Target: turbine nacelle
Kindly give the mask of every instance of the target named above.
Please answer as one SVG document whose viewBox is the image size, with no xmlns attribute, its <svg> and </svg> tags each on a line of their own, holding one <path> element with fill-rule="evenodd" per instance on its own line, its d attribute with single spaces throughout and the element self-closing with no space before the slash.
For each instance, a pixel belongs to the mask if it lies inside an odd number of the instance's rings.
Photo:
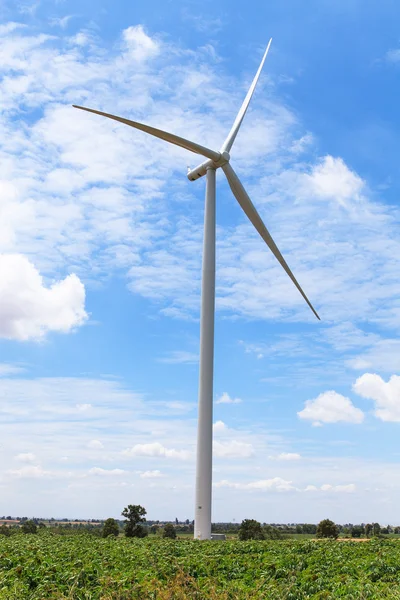
<svg viewBox="0 0 400 600">
<path fill-rule="evenodd" d="M 216 160 L 209 159 L 209 160 L 203 162 L 199 165 L 193 169 L 188 168 L 187 176 L 190 181 L 193 181 L 204 176 L 209 168 L 216 169 L 224 166 L 230 161 L 230 157 L 229 152 L 225 151 L 219 154 L 219 158 Z"/>
</svg>

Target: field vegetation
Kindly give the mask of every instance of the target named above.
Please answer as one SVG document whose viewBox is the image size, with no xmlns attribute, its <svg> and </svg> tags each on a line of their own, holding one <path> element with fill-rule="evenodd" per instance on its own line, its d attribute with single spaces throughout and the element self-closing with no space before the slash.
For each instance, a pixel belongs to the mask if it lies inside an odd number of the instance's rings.
<svg viewBox="0 0 400 600">
<path fill-rule="evenodd" d="M 184 539 L 164 539 L 160 536 L 149 536 L 144 539 L 110 535 L 104 538 L 85 533 L 59 536 L 45 528 L 34 534 L 0 535 L 0 600 L 43 600 L 47 599 L 108 600 L 184 599 L 243 600 L 263 598 L 270 600 L 290 600 L 344 598 L 348 600 L 400 598 L 400 543 L 396 540 L 371 539 L 362 544 L 336 540 L 283 540 L 200 542 Z"/>
</svg>

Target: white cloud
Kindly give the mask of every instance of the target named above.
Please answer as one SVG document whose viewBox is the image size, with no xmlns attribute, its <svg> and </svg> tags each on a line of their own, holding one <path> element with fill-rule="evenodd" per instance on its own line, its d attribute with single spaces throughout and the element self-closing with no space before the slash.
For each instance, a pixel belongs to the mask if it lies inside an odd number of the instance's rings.
<svg viewBox="0 0 400 600">
<path fill-rule="evenodd" d="M 360 424 L 364 419 L 364 413 L 353 405 L 350 399 L 334 391 L 328 391 L 321 394 L 314 400 L 310 400 L 306 401 L 304 409 L 297 413 L 299 418 L 312 421 L 316 423 L 329 423 L 346 422 Z"/>
<path fill-rule="evenodd" d="M 348 201 L 358 197 L 364 186 L 363 180 L 356 174 L 350 170 L 341 158 L 335 158 L 331 156 L 325 156 L 320 163 L 313 168 L 311 175 L 306 175 L 306 181 L 316 196 L 325 199 L 334 199 L 344 204 Z"/>
<path fill-rule="evenodd" d="M 36 459 L 35 455 L 32 453 L 20 453 L 14 457 L 15 459 L 16 460 L 20 462 L 25 462 L 27 463 L 34 462 Z"/>
<path fill-rule="evenodd" d="M 87 443 L 87 447 L 91 449 L 100 449 L 104 448 L 104 446 L 102 442 L 98 440 L 91 440 Z"/>
<path fill-rule="evenodd" d="M 352 483 L 353 484 L 340 484 L 338 485 L 324 484 L 319 487 L 313 485 L 309 485 L 305 488 L 304 492 L 323 492 L 346 493 L 354 493 L 356 490 L 356 485 Z"/>
<path fill-rule="evenodd" d="M 400 422 L 400 376 L 394 375 L 386 382 L 377 374 L 366 373 L 358 378 L 353 386 L 353 391 L 362 397 L 370 399 L 375 402 L 375 416 L 383 421 L 392 422 Z"/>
<path fill-rule="evenodd" d="M 247 483 L 231 482 L 227 480 L 223 480 L 214 484 L 215 488 L 223 488 L 225 487 L 240 490 L 246 490 L 250 491 L 254 490 L 267 491 L 276 491 L 280 492 L 293 491 L 299 492 L 303 491 L 308 492 L 344 493 L 354 493 L 356 490 L 356 484 L 337 484 L 339 485 L 324 484 L 320 486 L 308 485 L 303 490 L 294 486 L 292 481 L 277 477 L 275 478 L 263 480 L 259 480 Z"/>
<path fill-rule="evenodd" d="M 247 458 L 251 457 L 254 453 L 254 449 L 252 444 L 234 440 L 225 442 L 213 441 L 213 453 L 216 458 Z"/>
<path fill-rule="evenodd" d="M 289 461 L 295 461 L 301 459 L 301 455 L 297 453 L 287 453 L 283 452 L 285 453 L 281 453 L 275 457 L 269 457 L 271 458 L 275 458 L 276 460 Z"/>
<path fill-rule="evenodd" d="M 65 105 L 74 102 L 117 112 L 186 135 L 189 114 L 192 139 L 211 145 L 222 141 L 242 100 L 242 81 L 225 75 L 226 61 L 215 68 L 202 51 L 173 46 L 158 56 L 153 44 L 162 44 L 139 29 L 126 35 L 122 45 L 102 42 L 83 31 L 72 37 L 41 36 L 13 27 L 13 36 L 1 36 L 1 132 L 0 177 L 1 181 L 0 252 L 25 254 L 43 275 L 46 286 L 74 271 L 87 287 L 120 269 L 128 275 L 131 291 L 154 300 L 154 312 L 194 319 L 198 317 L 203 205 L 193 201 L 203 195 L 202 186 L 185 182 L 186 153 L 120 125 L 72 109 Z M 357 318 L 374 323 L 388 315 L 388 324 L 400 324 L 400 315 L 385 309 L 398 294 L 399 218 L 397 207 L 380 205 L 345 164 L 336 158 L 323 158 L 314 165 L 315 147 L 299 163 L 294 151 L 303 149 L 305 133 L 294 115 L 262 93 L 256 96 L 235 147 L 238 172 L 307 294 L 324 310 L 326 328 L 336 320 Z M 100 437 L 106 444 L 105 461 L 123 461 L 121 450 L 138 442 L 145 444 L 158 440 L 163 448 L 189 449 L 191 460 L 178 466 L 172 486 L 192 485 L 195 436 L 195 419 L 173 420 L 163 404 L 142 406 L 140 397 L 114 382 L 62 378 L 1 383 L 1 437 L 12 449 L 4 465 L 20 450 L 17 439 L 29 440 L 26 446 L 44 459 L 68 455 L 70 464 L 86 471 L 91 465 L 82 466 L 82 450 L 89 439 Z M 232 218 L 219 224 L 217 308 L 229 315 L 264 319 L 308 320 L 307 309 L 238 209 L 232 204 Z M 245 466 L 261 468 L 270 449 L 255 433 L 250 440 L 257 451 Z M 97 498 L 86 480 L 88 487 L 79 499 L 80 506 L 103 511 L 105 494 Z M 59 514 L 78 505 L 73 497 L 57 494 Z M 293 480 L 297 464 L 280 461 L 284 481 Z M 240 482 L 239 461 L 229 463 L 229 477 Z M 114 479 L 91 478 L 90 485 L 113 484 Z M 290 514 L 294 511 L 277 506 L 268 514 Z M 95 410 L 78 412 L 77 406 L 91 403 Z M 184 503 L 189 495 L 185 490 L 176 501 Z M 11 504 L 16 507 L 22 496 L 15 495 Z M 326 482 L 325 474 L 310 481 Z M 42 508 L 45 494 L 36 496 Z M 109 509 L 117 501 L 110 493 Z M 266 356 L 268 344 L 258 354 Z M 331 468 L 329 460 L 320 471 Z M 136 485 L 146 483 L 137 476 Z M 25 425 L 30 418 L 36 427 Z M 134 88 L 142 93 L 131 96 Z"/>
<path fill-rule="evenodd" d="M 196 208 L 177 217 L 176 210 L 202 193 L 198 186 L 176 180 L 175 171 L 186 164 L 187 152 L 87 113 L 71 115 L 70 102 L 84 103 L 125 114 L 186 135 L 189 113 L 192 137 L 211 146 L 222 142 L 243 97 L 243 87 L 210 62 L 204 67 L 204 49 L 194 50 L 171 45 L 162 53 L 162 43 L 139 25 L 127 28 L 112 51 L 105 52 L 100 40 L 81 31 L 74 36 L 29 35 L 29 29 L 10 26 L 0 40 L 3 114 L 0 156 L 0 179 L 4 184 L 0 229 L 0 251 L 28 253 L 42 273 L 59 278 L 60 270 L 100 279 L 119 267 L 128 273 L 130 290 L 154 301 L 154 310 L 172 317 L 194 318 L 198 313 L 201 263 L 202 215 Z M 400 323 L 400 313 L 379 310 L 391 298 L 400 292 L 395 276 L 400 246 L 398 235 L 399 212 L 370 199 L 367 185 L 339 158 L 325 156 L 316 162 L 297 162 L 295 141 L 312 142 L 308 132 L 302 132 L 297 118 L 284 106 L 262 94 L 256 97 L 234 148 L 242 163 L 237 166 L 262 216 L 268 217 L 269 227 L 295 273 L 310 296 L 332 320 L 359 318 L 375 321 L 385 318 L 392 323 Z M 311 319 L 302 300 L 239 210 L 229 226 L 220 225 L 219 246 L 217 308 L 224 313 L 262 319 Z M 8 111 L 19 111 L 30 127 L 22 128 L 16 119 L 7 119 Z M 141 93 L 131 97 L 132 86 L 140 87 Z"/>
<path fill-rule="evenodd" d="M 172 519 L 178 514 L 190 515 L 194 486 L 196 419 L 174 419 L 166 412 L 162 413 L 158 404 L 126 389 L 118 379 L 91 380 L 82 378 L 13 379 L 0 379 L 0 481 L 2 501 L 13 505 L 17 514 L 25 514 L 26 498 L 30 498 L 31 514 L 56 514 L 75 518 L 79 516 L 98 517 L 115 514 L 115 506 L 125 506 L 127 486 L 142 498 L 151 516 Z M 227 460 L 216 459 L 214 467 L 215 481 L 226 480 L 234 485 L 216 488 L 214 513 L 217 519 L 224 520 L 226 505 L 230 507 L 230 519 L 246 518 L 247 497 L 251 494 L 252 515 L 259 520 L 265 520 L 266 501 L 268 506 L 269 521 L 289 522 L 294 510 L 303 523 L 326 517 L 325 497 L 330 502 L 329 515 L 339 523 L 346 519 L 356 522 L 362 506 L 362 520 L 395 520 L 400 487 L 397 483 L 397 466 L 395 462 L 338 456 L 324 455 L 325 438 L 314 449 L 315 453 L 307 452 L 307 469 L 299 469 L 297 461 L 281 461 L 272 463 L 279 466 L 279 479 L 271 483 L 271 473 L 266 472 L 266 458 L 277 446 L 279 452 L 286 440 L 261 424 L 246 437 L 237 440 L 251 442 L 255 450 L 254 455 L 248 458 Z M 157 439 L 163 447 L 183 448 L 190 453 L 188 462 L 127 456 L 120 452 L 132 444 L 132 438 L 144 444 Z M 11 474 L 5 470 L 36 465 L 12 462 L 22 448 L 40 457 L 41 467 Z M 95 439 L 101 440 L 106 448 L 101 451 L 102 462 L 87 461 L 86 443 Z M 321 485 L 356 485 L 356 493 L 348 494 L 345 509 L 340 491 L 321 491 Z M 125 475 L 89 474 L 90 468 L 102 466 L 104 471 L 125 470 Z M 76 413 L 76 403 L 91 403 L 97 410 L 82 414 Z M 139 471 L 160 470 L 165 476 L 158 478 L 142 478 Z M 310 482 L 318 487 L 320 493 L 300 495 Z M 372 480 L 383 492 L 363 493 Z M 394 506 L 382 505 L 383 494 L 394 498 Z M 280 488 L 283 502 L 275 503 L 272 499 Z M 228 439 L 244 433 L 228 429 Z M 155 485 L 163 491 L 157 495 L 150 488 Z M 50 402 L 55 411 L 43 410 Z M 294 492 L 283 493 L 292 485 Z M 168 471 L 161 469 L 161 461 Z"/>
<path fill-rule="evenodd" d="M 124 455 L 132 457 L 161 457 L 186 460 L 191 456 L 188 452 L 184 450 L 177 450 L 172 448 L 168 448 L 164 447 L 161 443 L 157 442 L 142 444 L 137 444 L 132 447 L 125 450 L 123 452 Z"/>
<path fill-rule="evenodd" d="M 239 398 L 234 398 L 230 397 L 228 393 L 224 392 L 216 401 L 216 404 L 237 404 L 242 402 L 243 401 Z"/>
<path fill-rule="evenodd" d="M 92 467 L 88 472 L 89 475 L 92 475 L 104 477 L 109 477 L 118 476 L 122 475 L 126 473 L 126 471 L 117 468 L 111 469 L 106 469 L 98 467 Z"/>
<path fill-rule="evenodd" d="M 215 434 L 227 432 L 228 428 L 226 424 L 223 421 L 219 420 L 213 424 L 213 433 Z"/>
<path fill-rule="evenodd" d="M 283 479 L 279 477 L 275 477 L 275 478 L 263 480 L 260 480 L 248 483 L 234 483 L 227 480 L 223 480 L 214 484 L 216 488 L 225 487 L 241 490 L 249 490 L 272 491 L 276 491 L 280 492 L 285 491 L 290 491 L 295 489 L 291 482 Z"/>
<path fill-rule="evenodd" d="M 145 33 L 142 25 L 138 25 L 129 27 L 123 31 L 123 38 L 129 51 L 129 55 L 136 61 L 141 62 L 153 57 L 159 52 L 159 43 Z"/>
<path fill-rule="evenodd" d="M 158 470 L 151 470 L 149 471 L 145 471 L 140 473 L 140 478 L 144 479 L 148 479 L 159 478 L 163 477 L 162 473 Z"/>
<path fill-rule="evenodd" d="M 52 475 L 51 472 L 45 470 L 40 466 L 26 466 L 16 470 L 10 470 L 6 471 L 7 474 L 14 477 L 23 479 L 38 478 L 50 477 Z"/>
<path fill-rule="evenodd" d="M 25 256 L 14 254 L 1 254 L 0 259 L 0 295 L 2 299 L 0 306 L 0 336 L 5 338 L 21 340 L 40 339 L 49 331 L 67 332 L 77 326 L 83 324 L 87 317 L 84 307 L 85 299 L 85 290 L 83 285 L 76 275 L 69 275 L 64 280 L 54 283 L 49 287 L 45 287 L 41 276 L 33 264 Z"/>
<path fill-rule="evenodd" d="M 77 408 L 79 412 L 85 412 L 91 409 L 92 407 L 92 405 L 88 403 L 85 403 L 81 404 L 76 404 L 76 408 Z"/>
</svg>

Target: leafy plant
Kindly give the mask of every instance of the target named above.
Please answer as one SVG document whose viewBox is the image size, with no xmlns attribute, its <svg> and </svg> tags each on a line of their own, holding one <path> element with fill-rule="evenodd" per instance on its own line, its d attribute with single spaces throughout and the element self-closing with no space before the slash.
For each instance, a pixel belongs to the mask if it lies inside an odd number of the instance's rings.
<svg viewBox="0 0 400 600">
<path fill-rule="evenodd" d="M 375 538 L 364 542 L 323 540 L 261 540 L 214 542 L 199 542 L 186 539 L 171 540 L 153 536 L 144 539 L 96 537 L 88 533 L 65 534 L 59 535 L 46 528 L 37 535 L 0 535 L 0 600 L 258 600 L 333 600 L 337 598 L 367 600 L 400 599 L 400 545 L 398 541 Z"/>
</svg>

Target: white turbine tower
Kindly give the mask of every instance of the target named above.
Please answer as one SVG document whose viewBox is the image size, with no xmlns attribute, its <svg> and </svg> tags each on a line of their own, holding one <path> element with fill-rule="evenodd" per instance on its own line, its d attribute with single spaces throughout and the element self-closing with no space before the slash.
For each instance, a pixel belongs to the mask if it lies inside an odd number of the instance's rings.
<svg viewBox="0 0 400 600">
<path fill-rule="evenodd" d="M 199 400 L 197 450 L 195 517 L 195 525 L 194 538 L 202 540 L 211 538 L 212 465 L 212 435 L 213 389 L 214 339 L 215 296 L 215 248 L 216 228 L 215 213 L 216 191 L 216 170 L 221 167 L 225 174 L 233 194 L 246 215 L 283 268 L 318 319 L 319 317 L 283 257 L 236 174 L 230 164 L 230 152 L 250 102 L 271 44 L 272 38 L 267 47 L 257 72 L 231 129 L 220 150 L 216 151 L 175 135 L 144 124 L 103 112 L 75 105 L 74 107 L 115 120 L 193 152 L 208 159 L 197 167 L 187 172 L 190 182 L 206 175 L 206 185 L 202 277 L 200 333 Z"/>
</svg>

